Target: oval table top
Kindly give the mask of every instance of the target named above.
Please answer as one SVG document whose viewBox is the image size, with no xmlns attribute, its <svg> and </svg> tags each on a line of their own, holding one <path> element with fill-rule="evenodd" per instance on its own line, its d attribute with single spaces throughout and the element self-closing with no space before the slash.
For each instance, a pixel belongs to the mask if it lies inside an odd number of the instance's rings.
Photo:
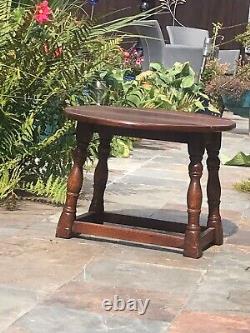
<svg viewBox="0 0 250 333">
<path fill-rule="evenodd" d="M 70 107 L 66 108 L 65 112 L 68 118 L 76 120 L 82 123 L 93 125 L 115 127 L 130 129 L 138 129 L 150 131 L 193 132 L 197 132 L 206 133 L 227 131 L 236 127 L 235 122 L 227 119 L 195 113 L 173 111 L 169 111 L 161 109 L 147 109 L 129 108 L 110 106 L 81 106 L 77 107 Z"/>
</svg>

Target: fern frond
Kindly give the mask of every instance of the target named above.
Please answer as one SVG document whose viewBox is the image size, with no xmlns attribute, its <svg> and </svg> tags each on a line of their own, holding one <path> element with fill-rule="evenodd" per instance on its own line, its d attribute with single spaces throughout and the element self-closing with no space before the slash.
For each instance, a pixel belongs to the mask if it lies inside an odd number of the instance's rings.
<svg viewBox="0 0 250 333">
<path fill-rule="evenodd" d="M 0 183 L 0 200 L 2 200 L 8 197 L 8 195 L 12 193 L 18 186 L 18 185 L 21 180 L 21 176 L 22 170 L 21 168 L 17 168 L 13 170 L 11 170 L 7 168 L 1 170 Z"/>
<path fill-rule="evenodd" d="M 52 174 L 45 183 L 40 177 L 34 184 L 34 182 L 26 183 L 22 185 L 22 189 L 28 191 L 28 192 L 40 197 L 46 197 L 53 203 L 58 204 L 62 204 L 64 203 L 66 198 L 67 182 L 66 178 L 55 177 L 54 178 Z"/>
<path fill-rule="evenodd" d="M 6 22 L 9 18 L 11 10 L 11 8 L 12 0 L 0 0 L 0 22 L 3 23 L 1 22 Z"/>
<path fill-rule="evenodd" d="M 13 27 L 10 21 L 11 8 L 12 0 L 0 0 L 0 47 L 3 47 L 8 40 L 9 40 Z"/>
</svg>

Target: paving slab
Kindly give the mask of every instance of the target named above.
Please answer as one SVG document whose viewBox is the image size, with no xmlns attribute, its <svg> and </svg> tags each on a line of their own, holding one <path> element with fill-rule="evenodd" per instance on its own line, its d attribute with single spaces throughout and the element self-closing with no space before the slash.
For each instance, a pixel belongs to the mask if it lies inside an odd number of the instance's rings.
<svg viewBox="0 0 250 333">
<path fill-rule="evenodd" d="M 171 292 L 164 293 L 155 291 L 149 291 L 141 288 L 139 289 L 135 289 L 131 286 L 116 287 L 114 286 L 103 286 L 92 282 L 84 281 L 72 281 L 58 290 L 42 304 L 53 306 L 55 304 L 59 304 L 71 309 L 87 311 L 101 314 L 105 316 L 110 314 L 110 316 L 119 315 L 120 317 L 133 318 L 147 319 L 156 321 L 171 322 L 175 317 L 175 315 L 183 306 L 188 298 L 182 294 L 176 294 L 174 298 Z M 105 309 L 103 302 L 108 299 L 114 303 L 116 298 L 125 300 L 134 299 L 149 300 L 147 311 L 144 313 L 139 305 L 136 311 L 132 311 L 128 308 L 121 312 L 122 304 L 120 303 L 118 309 Z"/>
<path fill-rule="evenodd" d="M 78 310 L 71 309 L 60 304 L 54 304 L 50 306 L 42 305 L 38 306 L 20 319 L 5 332 L 8 333 L 53 333 L 57 332 L 64 333 L 72 332 L 77 333 L 97 333 L 104 332 L 121 333 L 119 332 L 127 333 L 131 333 L 135 332 L 140 333 L 161 333 L 165 332 L 169 325 L 165 322 L 148 320 L 139 318 L 131 318 L 129 319 L 123 316 L 115 315 L 104 315 L 88 311 Z"/>
<path fill-rule="evenodd" d="M 243 314 L 250 313 L 250 288 L 249 284 L 250 278 L 250 248 L 245 248 L 243 249 L 232 246 L 224 246 L 223 251 L 217 252 L 211 264 L 195 292 L 192 296 L 192 298 L 187 306 L 187 309 L 200 312 L 212 312 L 241 313 Z"/>
<path fill-rule="evenodd" d="M 14 237 L 0 244 L 0 263 L 1 269 L 0 280 L 0 284 L 10 287 L 17 287 L 32 291 L 38 291 L 46 294 L 56 289 L 71 279 L 80 272 L 86 263 L 87 263 L 96 255 L 103 252 L 104 244 L 88 246 L 87 251 L 84 242 L 64 242 L 61 240 L 41 240 L 37 238 L 32 239 L 21 237 Z"/>
<path fill-rule="evenodd" d="M 250 333 L 250 317 L 241 315 L 209 314 L 208 313 L 190 312 L 186 311 L 181 314 L 173 324 L 170 330 L 166 330 L 167 333 L 210 333 L 214 332 L 223 333 Z"/>
<path fill-rule="evenodd" d="M 14 288 L 10 288 L 5 286 L 0 286 L 0 332 L 2 332 L 10 326 L 17 318 L 21 318 L 24 314 L 30 311 L 38 302 L 40 298 L 39 293 L 34 292 L 21 289 Z"/>
</svg>

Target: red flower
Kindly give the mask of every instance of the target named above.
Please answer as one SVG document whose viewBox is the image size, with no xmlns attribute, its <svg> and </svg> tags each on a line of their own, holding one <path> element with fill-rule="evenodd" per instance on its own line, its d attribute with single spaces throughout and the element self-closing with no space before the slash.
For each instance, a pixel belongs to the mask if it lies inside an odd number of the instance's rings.
<svg viewBox="0 0 250 333">
<path fill-rule="evenodd" d="M 62 47 L 58 47 L 54 52 L 54 57 L 57 58 L 61 56 L 63 52 L 63 51 Z"/>
<path fill-rule="evenodd" d="M 128 51 L 124 51 L 123 54 L 125 58 L 129 58 L 130 57 L 130 53 Z"/>
<path fill-rule="evenodd" d="M 44 24 L 48 22 L 49 20 L 49 18 L 52 13 L 52 11 L 48 4 L 48 1 L 45 0 L 38 4 L 36 6 L 34 17 L 37 23 L 42 24 Z"/>
</svg>

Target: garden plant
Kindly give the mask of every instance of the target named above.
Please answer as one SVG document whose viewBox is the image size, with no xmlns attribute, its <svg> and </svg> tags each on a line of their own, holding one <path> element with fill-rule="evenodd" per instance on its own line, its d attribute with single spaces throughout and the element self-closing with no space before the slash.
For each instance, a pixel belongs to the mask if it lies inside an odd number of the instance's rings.
<svg viewBox="0 0 250 333">
<path fill-rule="evenodd" d="M 155 108 L 163 108 L 172 111 L 178 111 L 193 112 L 202 111 L 206 108 L 215 112 L 219 112 L 210 102 L 208 97 L 204 92 L 204 88 L 202 83 L 197 82 L 194 72 L 188 63 L 177 63 L 171 68 L 167 69 L 157 63 L 152 63 L 149 70 L 141 73 L 133 77 L 133 72 L 128 68 L 120 69 L 114 68 L 100 73 L 100 80 L 104 81 L 106 88 L 102 98 L 102 104 L 109 105 L 116 105 L 128 107 Z M 92 103 L 89 99 L 88 103 Z"/>
</svg>

